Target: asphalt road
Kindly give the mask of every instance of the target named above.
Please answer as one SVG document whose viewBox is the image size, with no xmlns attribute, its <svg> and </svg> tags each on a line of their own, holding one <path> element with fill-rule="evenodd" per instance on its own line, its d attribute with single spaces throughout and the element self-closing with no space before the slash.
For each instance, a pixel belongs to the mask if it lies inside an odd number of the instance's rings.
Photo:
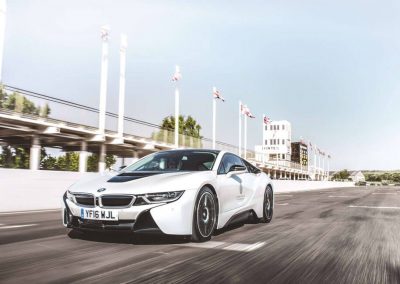
<svg viewBox="0 0 400 284">
<path fill-rule="evenodd" d="M 141 236 L 134 239 L 127 236 L 96 235 L 91 238 L 69 232 L 61 226 L 60 211 L 11 214 L 0 214 L 0 283 L 171 283 L 338 283 L 400 283 L 400 187 L 367 188 L 335 189 L 276 195 L 275 217 L 270 224 L 249 224 L 230 229 L 217 235 L 210 242 L 198 244 L 175 238 Z"/>
</svg>

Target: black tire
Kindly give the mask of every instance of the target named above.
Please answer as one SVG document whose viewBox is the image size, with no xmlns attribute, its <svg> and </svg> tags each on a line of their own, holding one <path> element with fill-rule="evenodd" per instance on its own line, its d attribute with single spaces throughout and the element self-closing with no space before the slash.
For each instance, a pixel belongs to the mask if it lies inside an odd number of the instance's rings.
<svg viewBox="0 0 400 284">
<path fill-rule="evenodd" d="M 213 192 L 209 188 L 205 187 L 200 190 L 200 191 L 196 199 L 193 216 L 193 224 L 191 240 L 195 242 L 204 242 L 210 240 L 216 228 L 217 224 L 217 218 L 218 214 L 217 210 L 218 206 L 217 204 L 217 200 Z"/>
<path fill-rule="evenodd" d="M 273 193 L 272 189 L 270 185 L 268 185 L 266 189 L 264 194 L 263 209 L 263 217 L 259 220 L 263 223 L 270 223 L 272 219 L 273 215 Z"/>
</svg>

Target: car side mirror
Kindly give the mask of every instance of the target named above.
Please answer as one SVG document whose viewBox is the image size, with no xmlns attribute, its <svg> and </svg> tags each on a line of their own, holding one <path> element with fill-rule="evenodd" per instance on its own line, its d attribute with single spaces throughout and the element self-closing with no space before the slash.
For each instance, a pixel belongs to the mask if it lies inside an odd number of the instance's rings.
<svg viewBox="0 0 400 284">
<path fill-rule="evenodd" d="M 119 171 L 121 171 L 128 166 L 124 165 L 122 166 L 120 166 L 118 170 Z"/>
<path fill-rule="evenodd" d="M 245 166 L 239 165 L 232 165 L 230 168 L 228 173 L 227 174 L 228 177 L 232 177 L 230 176 L 240 174 L 247 172 L 247 168 Z"/>
</svg>

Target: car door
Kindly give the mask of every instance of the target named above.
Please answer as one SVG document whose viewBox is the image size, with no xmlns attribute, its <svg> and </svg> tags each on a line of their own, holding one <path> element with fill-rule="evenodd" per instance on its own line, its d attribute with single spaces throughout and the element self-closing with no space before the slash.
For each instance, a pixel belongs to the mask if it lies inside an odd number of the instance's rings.
<svg viewBox="0 0 400 284">
<path fill-rule="evenodd" d="M 241 175 L 243 191 L 244 198 L 242 200 L 242 204 L 241 202 L 240 206 L 245 206 L 254 194 L 256 190 L 257 185 L 257 181 L 259 174 L 259 170 L 248 162 L 244 160 L 243 159 L 243 164 L 245 165 L 247 169 L 247 173 L 245 173 Z"/>
<path fill-rule="evenodd" d="M 221 160 L 218 170 L 217 183 L 218 181 L 219 194 L 221 202 L 220 201 L 220 206 L 221 214 L 241 207 L 245 198 L 243 185 L 242 184 L 242 174 L 234 175 L 228 177 L 227 174 L 231 166 L 236 165 L 243 165 L 241 159 L 235 155 L 228 153 L 226 153 Z"/>
</svg>

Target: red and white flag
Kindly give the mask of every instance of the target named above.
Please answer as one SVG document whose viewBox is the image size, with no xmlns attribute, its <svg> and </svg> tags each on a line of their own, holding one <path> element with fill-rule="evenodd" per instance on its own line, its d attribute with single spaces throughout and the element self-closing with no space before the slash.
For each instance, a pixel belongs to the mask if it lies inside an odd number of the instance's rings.
<svg viewBox="0 0 400 284">
<path fill-rule="evenodd" d="M 250 118 L 255 118 L 255 117 L 251 112 L 249 108 L 248 109 L 247 105 L 243 105 L 242 103 L 241 108 L 241 113 L 249 117 Z"/>
<path fill-rule="evenodd" d="M 268 125 L 269 124 L 271 123 L 271 119 L 265 115 L 264 114 L 263 119 L 264 124 Z"/>
<path fill-rule="evenodd" d="M 215 99 L 219 99 L 223 101 L 224 103 L 225 101 L 225 99 L 223 98 L 218 90 L 214 90 L 216 91 L 213 91 L 213 96 Z"/>
<path fill-rule="evenodd" d="M 181 73 L 180 72 L 179 66 L 176 66 L 176 70 L 172 78 L 172 81 L 176 82 L 180 80 L 182 77 Z"/>
</svg>

